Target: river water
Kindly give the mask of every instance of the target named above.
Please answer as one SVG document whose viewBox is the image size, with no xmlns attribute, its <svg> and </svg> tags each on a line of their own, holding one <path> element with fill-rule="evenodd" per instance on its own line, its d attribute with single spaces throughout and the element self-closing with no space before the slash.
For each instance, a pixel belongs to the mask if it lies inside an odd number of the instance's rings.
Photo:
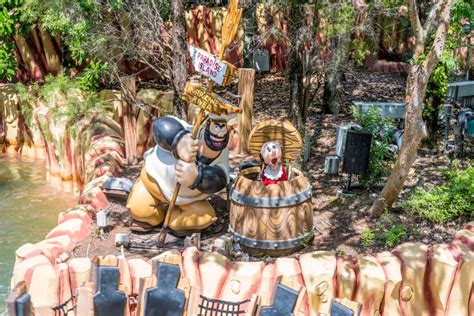
<svg viewBox="0 0 474 316">
<path fill-rule="evenodd" d="M 15 249 L 26 243 L 35 243 L 41 241 L 45 236 L 57 223 L 58 214 L 62 211 L 75 205 L 77 200 L 74 196 L 59 191 L 51 187 L 45 178 L 46 171 L 44 161 L 13 157 L 0 154 L 0 316 L 5 309 L 5 299 L 10 289 L 10 283 L 15 257 Z"/>
</svg>

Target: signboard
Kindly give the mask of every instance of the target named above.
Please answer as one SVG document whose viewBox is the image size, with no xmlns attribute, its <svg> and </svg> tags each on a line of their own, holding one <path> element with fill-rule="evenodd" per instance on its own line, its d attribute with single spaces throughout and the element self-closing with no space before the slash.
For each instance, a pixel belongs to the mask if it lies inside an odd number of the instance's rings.
<svg viewBox="0 0 474 316">
<path fill-rule="evenodd" d="M 190 45 L 189 50 L 193 65 L 196 71 L 214 81 L 218 84 L 222 85 L 227 69 L 227 64 L 220 60 L 216 57 L 203 50 L 196 47 Z"/>
<path fill-rule="evenodd" d="M 211 92 L 209 92 L 204 89 L 198 84 L 187 82 L 185 88 L 184 93 L 184 97 L 188 102 L 197 106 L 207 111 L 218 114 L 226 112 L 231 112 L 240 113 L 241 109 L 235 106 L 235 105 L 228 101 Z"/>
</svg>

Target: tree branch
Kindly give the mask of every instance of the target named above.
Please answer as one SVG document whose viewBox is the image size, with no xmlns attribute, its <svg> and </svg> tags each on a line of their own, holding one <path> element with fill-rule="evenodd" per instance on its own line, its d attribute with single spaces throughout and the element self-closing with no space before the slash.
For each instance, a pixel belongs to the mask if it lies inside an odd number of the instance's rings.
<svg viewBox="0 0 474 316">
<path fill-rule="evenodd" d="M 443 2 L 440 12 L 439 23 L 436 32 L 435 38 L 432 45 L 431 49 L 423 65 L 425 69 L 426 73 L 430 74 L 434 69 L 438 63 L 444 50 L 444 48 L 446 41 L 446 34 L 448 30 L 450 22 L 450 8 L 454 0 L 447 0 Z"/>
<path fill-rule="evenodd" d="M 430 11 L 424 26 L 424 29 L 425 37 L 429 35 L 434 28 L 436 27 L 438 22 L 439 22 L 438 17 L 439 13 L 441 10 L 442 3 L 445 2 L 442 0 L 438 0 L 432 7 Z"/>
<path fill-rule="evenodd" d="M 414 59 L 418 58 L 418 57 L 424 53 L 424 31 L 420 21 L 416 4 L 416 0 L 407 0 L 408 14 L 411 26 L 416 37 L 416 45 L 414 55 Z"/>
</svg>

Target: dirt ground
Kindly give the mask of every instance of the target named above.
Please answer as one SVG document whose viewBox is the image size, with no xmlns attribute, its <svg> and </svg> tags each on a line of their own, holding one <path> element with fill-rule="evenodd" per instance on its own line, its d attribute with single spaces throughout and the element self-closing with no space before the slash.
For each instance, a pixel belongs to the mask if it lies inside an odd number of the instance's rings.
<svg viewBox="0 0 474 316">
<path fill-rule="evenodd" d="M 309 161 L 302 166 L 304 173 L 313 187 L 313 216 L 315 236 L 313 242 L 301 251 L 297 252 L 293 256 L 317 250 L 334 250 L 341 254 L 351 255 L 363 252 L 372 253 L 392 248 L 397 244 L 407 241 L 419 241 L 429 245 L 442 242 L 450 242 L 455 232 L 472 219 L 461 218 L 444 225 L 433 224 L 404 213 L 397 203 L 390 214 L 374 220 L 369 216 L 368 209 L 380 191 L 368 192 L 357 188 L 351 189 L 352 194 L 340 198 L 336 197 L 338 190 L 342 190 L 347 181 L 347 176 L 330 177 L 324 174 L 324 163 L 326 155 L 335 154 L 336 126 L 352 122 L 348 113 L 349 106 L 355 101 L 384 101 L 403 102 L 405 85 L 405 76 L 400 74 L 373 73 L 355 70 L 346 74 L 342 89 L 341 107 L 343 115 L 324 115 L 316 108 L 311 108 L 307 128 L 314 131 Z M 93 256 L 120 253 L 120 249 L 116 248 L 114 240 L 116 233 L 128 233 L 133 241 L 149 240 L 158 234 L 159 229 L 146 234 L 130 233 L 130 220 L 124 201 L 113 200 L 109 209 L 112 215 L 112 230 L 101 234 L 96 230 L 74 252 L 75 256 Z M 271 118 L 287 117 L 288 87 L 283 76 L 266 75 L 256 79 L 254 107 L 256 121 Z M 432 187 L 445 181 L 442 174 L 451 167 L 451 161 L 442 152 L 442 135 L 438 149 L 432 150 L 421 148 L 408 180 L 401 195 L 402 201 L 412 189 L 420 185 Z M 228 232 L 228 212 L 225 191 L 211 197 L 210 201 L 216 207 L 218 222 L 202 233 L 201 249 L 210 251 L 215 238 L 224 235 L 230 236 Z M 382 232 L 396 225 L 404 226 L 405 234 L 390 247 L 379 241 L 369 245 L 361 243 L 361 237 L 368 228 L 374 231 Z M 125 250 L 125 254 L 128 258 L 143 257 L 149 258 L 157 255 L 160 251 Z M 134 180 L 138 177 L 143 161 L 122 171 L 122 175 Z M 234 246 L 233 259 L 240 260 L 261 260 L 263 257 L 253 257 L 245 254 Z M 238 162 L 244 157 L 232 155 L 230 166 L 238 171 Z M 236 84 L 229 88 L 230 92 L 236 93 Z M 473 159 L 472 150 L 467 154 Z M 265 256 L 264 260 L 274 260 Z"/>
</svg>

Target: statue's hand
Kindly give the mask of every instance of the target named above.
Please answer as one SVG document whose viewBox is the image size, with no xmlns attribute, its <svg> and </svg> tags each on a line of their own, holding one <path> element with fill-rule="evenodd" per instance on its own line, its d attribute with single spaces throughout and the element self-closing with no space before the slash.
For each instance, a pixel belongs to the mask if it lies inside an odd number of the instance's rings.
<svg viewBox="0 0 474 316">
<path fill-rule="evenodd" d="M 176 166 L 176 178 L 177 182 L 184 186 L 188 187 L 194 184 L 198 175 L 198 169 L 197 165 L 193 162 L 186 162 L 182 160 L 178 160 L 178 164 Z"/>
<path fill-rule="evenodd" d="M 179 159 L 187 162 L 191 162 L 195 161 L 198 149 L 198 140 L 196 139 L 197 140 L 192 139 L 191 134 L 188 133 L 183 136 L 179 141 L 176 148 L 176 151 L 179 157 Z"/>
</svg>

